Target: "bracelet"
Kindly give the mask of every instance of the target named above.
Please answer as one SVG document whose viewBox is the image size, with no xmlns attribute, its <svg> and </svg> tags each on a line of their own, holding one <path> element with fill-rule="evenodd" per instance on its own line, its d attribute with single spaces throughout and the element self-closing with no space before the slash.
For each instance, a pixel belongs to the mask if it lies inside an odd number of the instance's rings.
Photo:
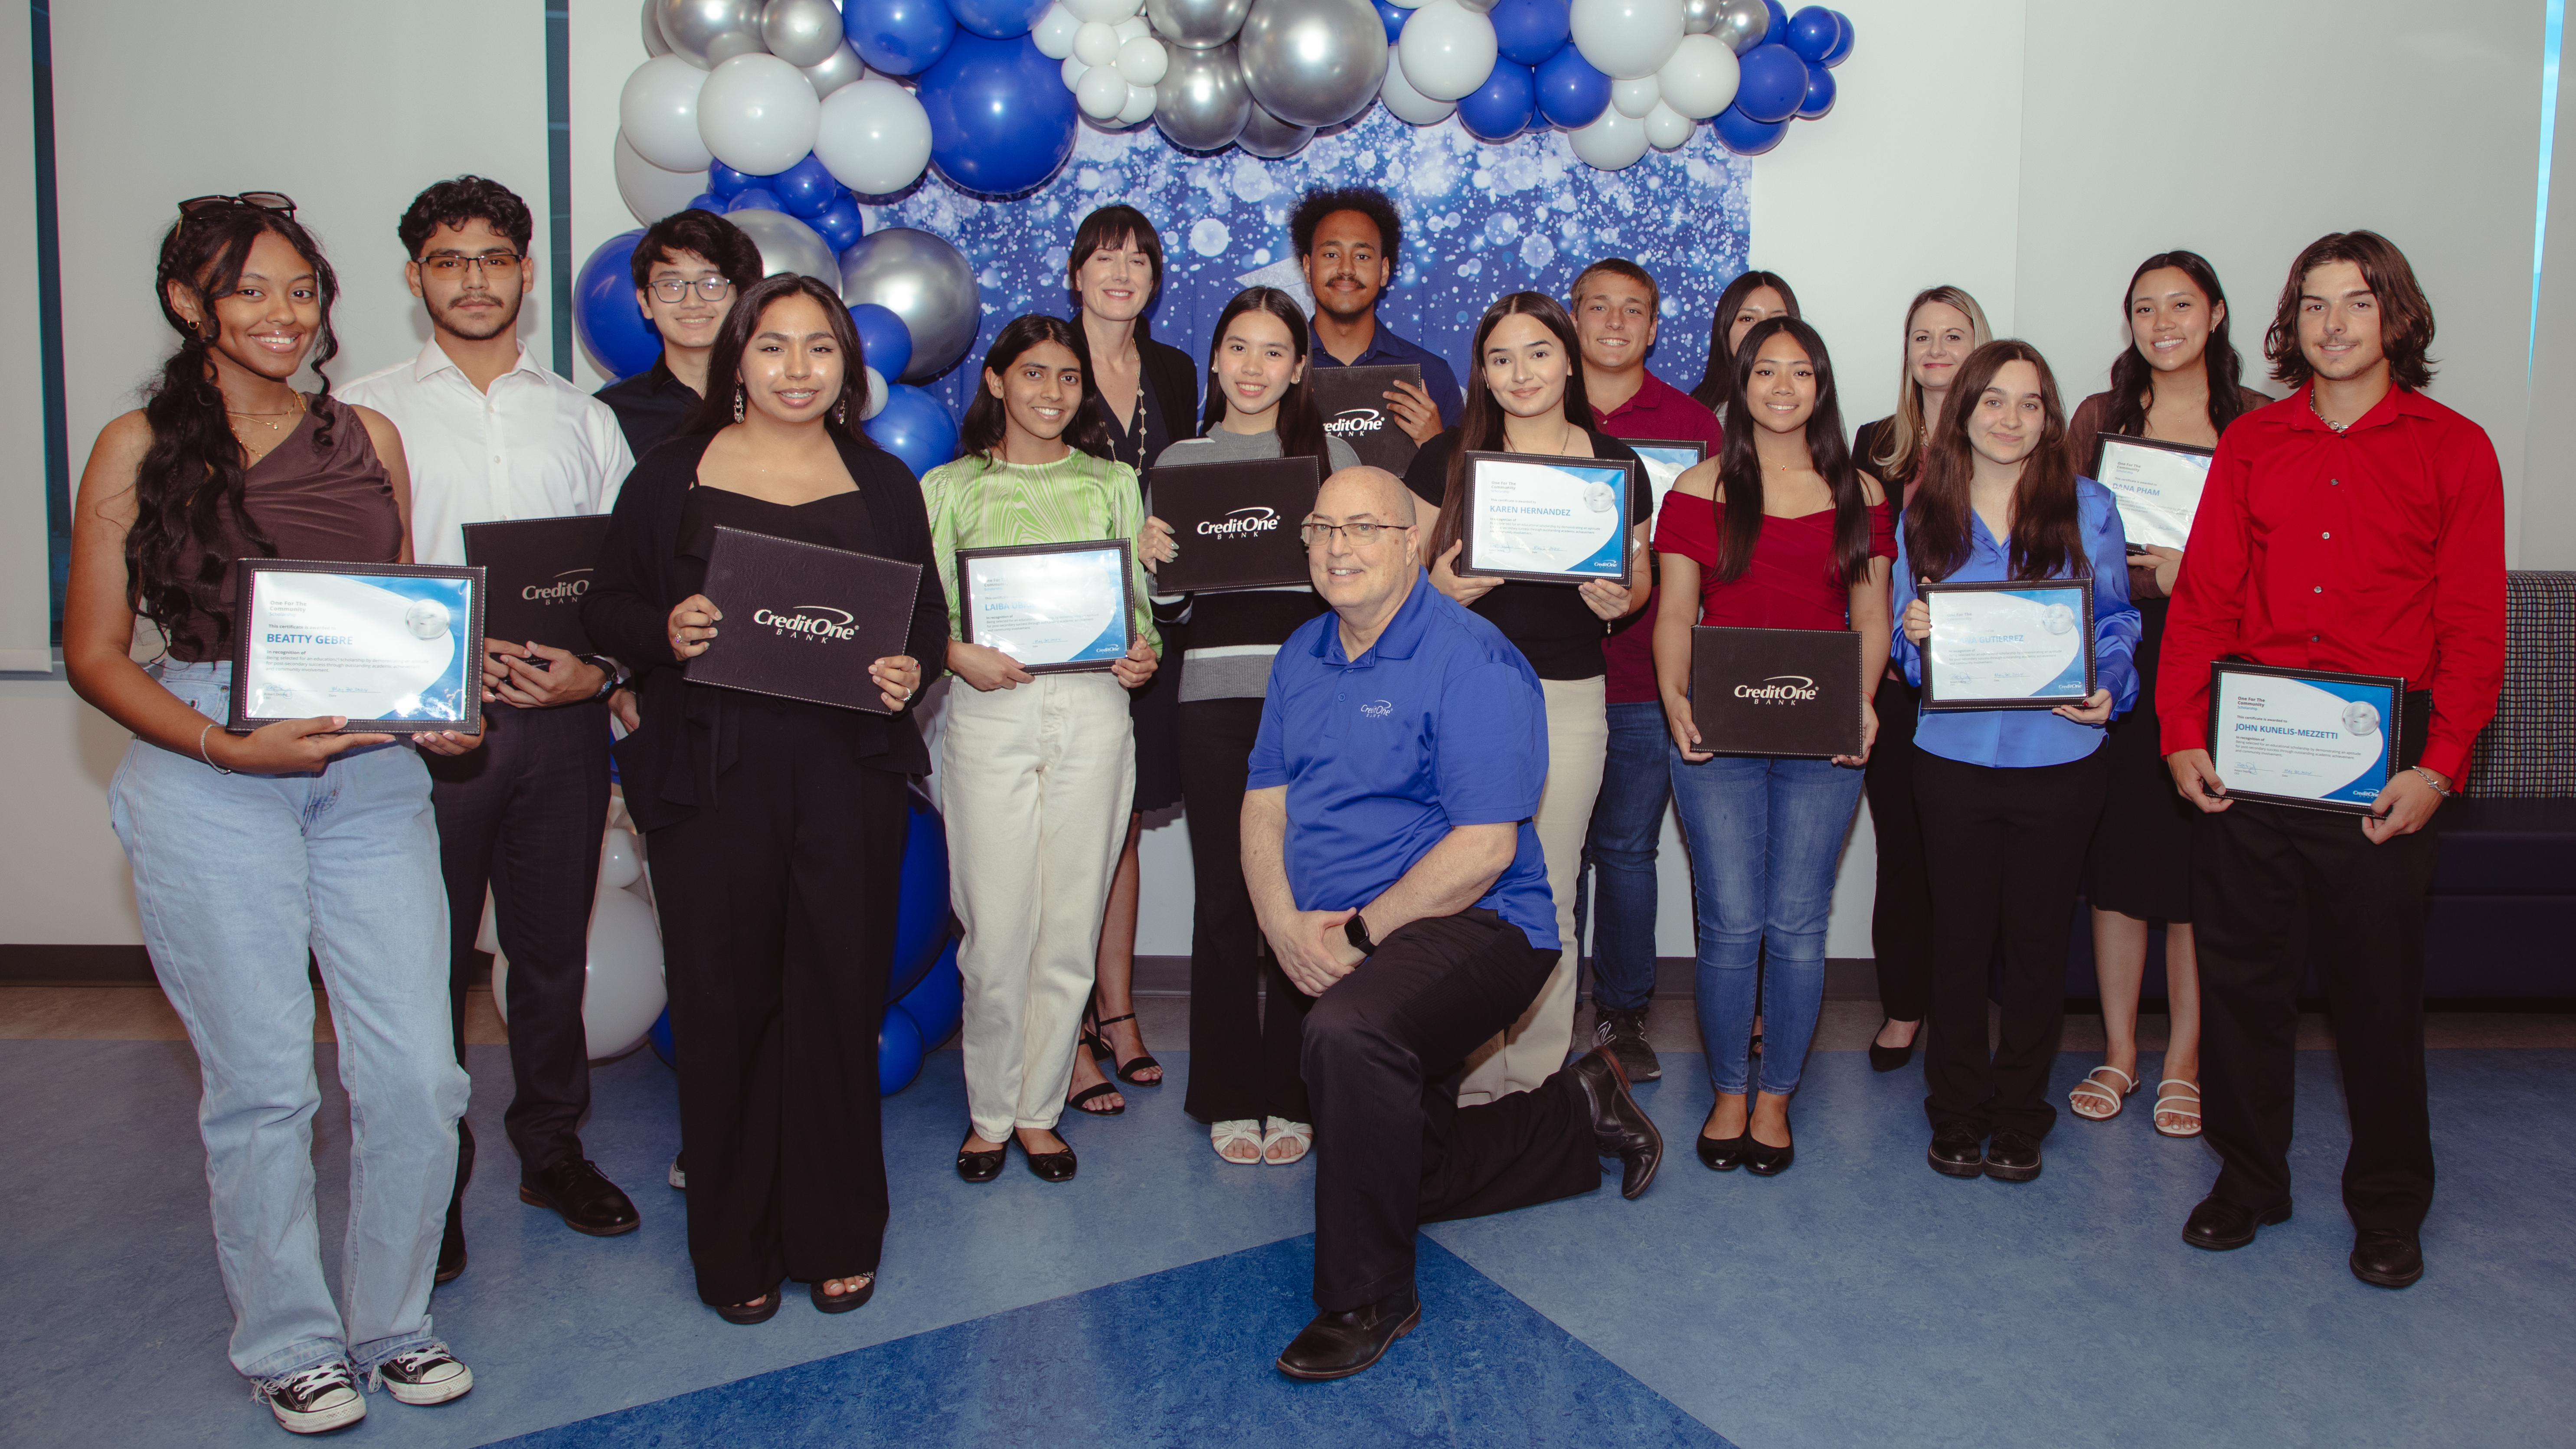
<svg viewBox="0 0 2576 1449">
<path fill-rule="evenodd" d="M 2439 797 L 2447 799 L 2453 792 L 2442 780 L 2438 774 L 2420 765 L 2409 767 L 2422 778 L 2425 782 Z"/>
<path fill-rule="evenodd" d="M 199 743 L 201 758 L 220 774 L 229 775 L 235 772 L 227 768 L 215 765 L 206 749 L 206 737 L 216 726 L 210 722 L 201 731 Z"/>
</svg>

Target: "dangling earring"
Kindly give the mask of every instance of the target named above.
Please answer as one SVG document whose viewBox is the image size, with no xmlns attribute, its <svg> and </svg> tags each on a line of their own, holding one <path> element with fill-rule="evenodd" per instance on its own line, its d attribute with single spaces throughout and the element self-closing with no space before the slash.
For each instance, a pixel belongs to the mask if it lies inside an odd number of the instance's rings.
<svg viewBox="0 0 2576 1449">
<path fill-rule="evenodd" d="M 833 419 L 836 423 L 846 427 L 848 422 L 848 391 L 844 389 L 837 401 L 832 412 Z"/>
<path fill-rule="evenodd" d="M 742 386 L 738 384 L 734 391 L 732 417 L 735 423 L 744 422 L 746 414 L 746 393 Z"/>
</svg>

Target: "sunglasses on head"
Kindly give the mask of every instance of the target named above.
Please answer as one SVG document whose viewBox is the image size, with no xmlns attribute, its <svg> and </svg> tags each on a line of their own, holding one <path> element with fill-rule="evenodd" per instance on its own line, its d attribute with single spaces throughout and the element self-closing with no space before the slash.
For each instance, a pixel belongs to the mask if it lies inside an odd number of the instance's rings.
<svg viewBox="0 0 2576 1449">
<path fill-rule="evenodd" d="M 185 215 L 207 207 L 221 205 L 240 205 L 275 213 L 291 216 L 297 211 L 297 204 L 283 193 L 268 191 L 256 191 L 237 195 L 223 194 L 203 195 L 178 202 L 178 209 Z"/>
</svg>

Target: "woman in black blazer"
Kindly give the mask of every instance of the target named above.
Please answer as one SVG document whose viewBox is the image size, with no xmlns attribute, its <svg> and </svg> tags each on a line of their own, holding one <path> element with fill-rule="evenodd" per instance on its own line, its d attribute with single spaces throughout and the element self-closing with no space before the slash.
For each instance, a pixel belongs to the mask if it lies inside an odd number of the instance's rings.
<svg viewBox="0 0 2576 1449">
<path fill-rule="evenodd" d="M 876 1050 L 893 950 L 909 778 L 927 773 L 930 761 L 910 712 L 927 660 L 945 658 L 948 616 L 917 480 L 855 426 L 865 402 L 860 348 L 846 311 L 827 286 L 792 274 L 767 278 L 743 292 L 712 352 L 707 402 L 680 434 L 652 449 L 623 484 L 581 620 L 598 648 L 633 667 L 640 725 L 613 748 L 629 813 L 647 833 L 671 1002 L 685 1155 L 690 1247 L 700 1297 L 733 1323 L 759 1322 L 777 1312 L 781 1279 L 808 1281 L 818 1310 L 842 1313 L 871 1296 L 889 1209 L 881 1148 Z M 680 666 L 753 625 L 753 600 L 706 595 L 707 564 L 718 526 L 746 530 L 922 565 L 903 653 L 875 659 L 868 669 L 888 716 L 691 683 Z"/>
</svg>

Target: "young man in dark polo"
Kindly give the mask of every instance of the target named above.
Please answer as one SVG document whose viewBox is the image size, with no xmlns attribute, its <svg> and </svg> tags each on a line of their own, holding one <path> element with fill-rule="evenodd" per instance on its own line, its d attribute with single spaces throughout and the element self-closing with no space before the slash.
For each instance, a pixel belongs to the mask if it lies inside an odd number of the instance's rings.
<svg viewBox="0 0 2576 1449">
<path fill-rule="evenodd" d="M 1375 187 L 1307 191 L 1291 214 L 1289 231 L 1314 302 L 1312 363 L 1315 367 L 1418 365 L 1422 387 L 1399 383 L 1384 394 L 1391 419 L 1419 445 L 1459 421 L 1464 399 L 1449 363 L 1383 326 L 1375 311 L 1396 274 L 1402 221 L 1390 197 Z"/>
</svg>

